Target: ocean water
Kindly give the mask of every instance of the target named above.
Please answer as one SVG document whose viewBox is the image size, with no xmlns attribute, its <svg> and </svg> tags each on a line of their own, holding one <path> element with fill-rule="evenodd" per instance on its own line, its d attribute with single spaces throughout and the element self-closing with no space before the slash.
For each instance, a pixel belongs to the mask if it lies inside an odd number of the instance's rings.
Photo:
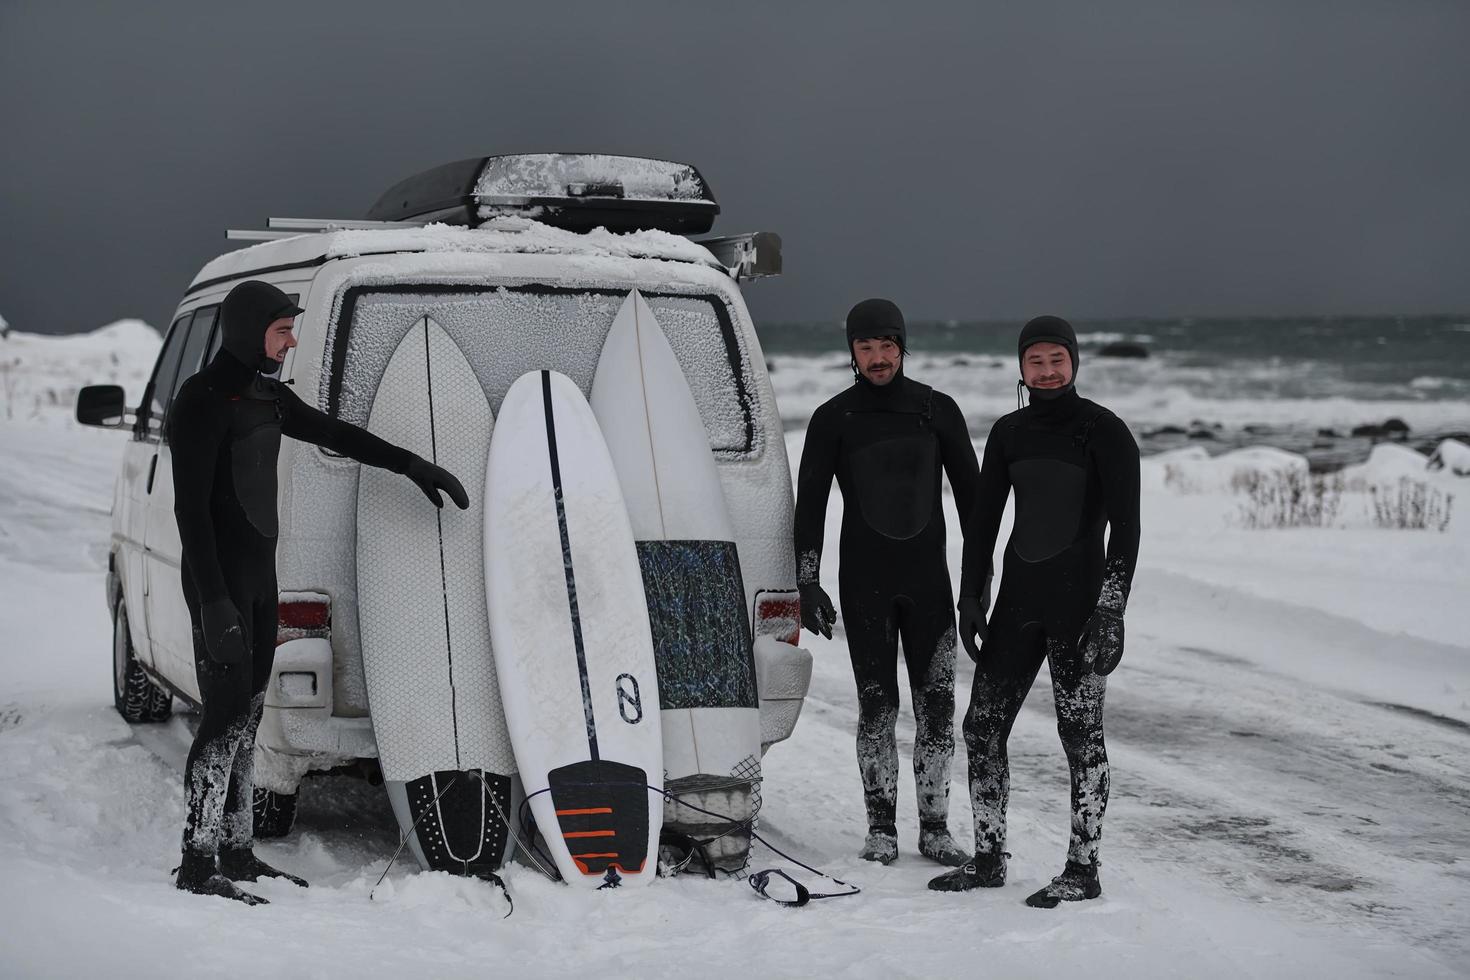
<svg viewBox="0 0 1470 980">
<path fill-rule="evenodd" d="M 1075 321 L 1080 349 L 1079 392 L 1111 408 L 1128 423 L 1146 454 L 1193 443 L 1217 451 L 1247 445 L 1271 445 L 1306 454 L 1317 468 L 1328 469 L 1364 458 L 1378 436 L 1351 431 L 1397 419 L 1409 428 L 1405 441 L 1426 451 L 1444 437 L 1470 438 L 1470 315 L 1447 316 L 1146 319 Z M 951 394 L 961 406 L 976 438 L 984 436 L 994 419 L 1017 407 L 1015 342 L 1020 321 L 917 323 L 910 326 L 906 374 Z M 802 426 L 818 404 L 852 382 L 841 323 L 762 324 L 757 328 L 787 425 Z M 1140 359 L 1104 355 L 1106 345 L 1126 342 L 1148 353 Z"/>
</svg>

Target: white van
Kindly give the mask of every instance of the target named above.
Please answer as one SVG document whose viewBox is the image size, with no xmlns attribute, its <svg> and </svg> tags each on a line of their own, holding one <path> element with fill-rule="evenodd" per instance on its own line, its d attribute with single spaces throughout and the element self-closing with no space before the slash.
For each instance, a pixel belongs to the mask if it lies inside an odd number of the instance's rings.
<svg viewBox="0 0 1470 980">
<path fill-rule="evenodd" d="M 638 288 L 658 317 L 696 396 L 734 524 L 755 642 L 763 749 L 790 736 L 806 693 L 812 658 L 801 647 L 792 543 L 793 492 L 781 424 L 760 346 L 739 288 L 743 280 L 780 272 L 779 238 L 765 233 L 696 242 L 685 236 L 707 232 L 719 207 L 695 168 L 662 161 L 598 155 L 537 154 L 473 159 L 430 170 L 389 189 L 364 221 L 271 220 L 272 231 L 229 233 L 262 242 L 221 256 L 203 267 L 183 295 L 140 406 L 125 408 L 120 387 L 93 385 L 78 395 L 79 421 L 132 431 L 115 489 L 106 596 L 114 617 L 113 663 L 116 706 L 130 723 L 166 720 L 174 697 L 198 704 L 191 628 L 180 583 L 180 550 L 165 422 L 179 384 L 207 362 L 219 345 L 218 310 L 225 293 L 244 279 L 266 279 L 297 299 L 297 344 L 280 374 L 309 405 L 362 426 L 387 360 L 408 328 L 428 315 L 457 339 L 497 411 L 510 383 L 526 371 L 551 367 L 588 389 L 611 321 L 631 289 Z M 278 573 L 281 591 L 277 653 L 256 748 L 256 823 L 260 836 L 284 835 L 292 825 L 300 782 L 307 772 L 355 765 L 372 775 L 377 754 L 360 653 L 356 560 L 358 463 L 287 439 L 280 452 Z"/>
</svg>

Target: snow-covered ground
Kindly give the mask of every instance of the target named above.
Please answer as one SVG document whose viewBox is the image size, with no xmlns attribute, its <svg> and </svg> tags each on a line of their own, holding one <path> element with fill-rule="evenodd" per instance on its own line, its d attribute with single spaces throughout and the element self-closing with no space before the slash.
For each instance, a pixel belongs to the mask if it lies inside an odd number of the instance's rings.
<svg viewBox="0 0 1470 980">
<path fill-rule="evenodd" d="M 1470 588 L 1470 479 L 1432 474 L 1459 506 L 1444 533 L 1351 527 L 1248 530 L 1218 461 L 1146 460 L 1142 560 L 1130 607 L 1127 656 L 1110 682 L 1107 728 L 1114 783 L 1103 850 L 1103 899 L 1043 912 L 1020 900 L 1061 868 L 1067 829 L 1067 779 L 1044 670 L 1012 736 L 1011 881 L 1004 889 L 944 896 L 923 887 L 938 869 L 916 855 L 911 780 L 901 783 L 901 860 L 887 869 L 858 862 L 864 812 L 854 758 L 855 696 L 843 638 L 806 641 L 816 658 L 811 694 L 794 736 L 767 755 L 762 831 L 778 846 L 863 888 L 862 894 L 791 911 L 759 900 L 744 883 L 683 878 L 623 892 L 585 893 L 549 883 L 527 867 L 508 870 L 514 915 L 491 886 L 396 864 L 373 900 L 368 894 L 398 841 L 382 790 L 335 775 L 306 783 L 294 834 L 259 847 L 262 857 L 311 879 L 309 891 L 271 882 L 257 887 L 273 904 L 255 909 L 179 893 L 170 886 L 183 816 L 180 768 L 189 740 L 187 715 L 155 727 L 128 727 L 110 706 L 110 628 L 102 596 L 111 485 L 124 436 L 41 420 L 0 424 L 0 939 L 0 975 L 11 976 L 511 975 L 780 976 L 1465 976 L 1470 966 L 1470 650 L 1461 608 Z M 952 826 L 969 840 L 963 746 L 954 764 Z M 957 717 L 967 703 L 971 666 L 961 654 Z M 841 500 L 834 494 L 827 540 L 836 542 Z M 791 865 L 759 847 L 755 867 Z M 951 507 L 951 561 L 957 573 L 960 543 Z M 835 547 L 822 572 L 835 596 Z M 914 728 L 902 719 L 900 744 L 907 757 Z M 803 440 L 798 431 L 787 438 L 794 466 Z"/>
</svg>

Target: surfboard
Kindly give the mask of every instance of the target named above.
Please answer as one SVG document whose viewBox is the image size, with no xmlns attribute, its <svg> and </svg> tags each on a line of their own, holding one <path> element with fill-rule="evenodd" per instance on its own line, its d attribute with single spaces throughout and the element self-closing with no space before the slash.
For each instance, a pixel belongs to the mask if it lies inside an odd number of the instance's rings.
<svg viewBox="0 0 1470 980">
<path fill-rule="evenodd" d="M 509 388 L 502 402 L 489 454 L 485 487 L 485 542 L 486 592 L 498 674 L 508 726 L 526 795 L 539 832 L 566 881 L 593 887 L 643 883 L 655 876 L 661 820 L 662 754 L 657 675 L 637 552 L 617 476 L 592 411 L 576 384 L 561 373 L 542 371 L 525 374 Z"/>
<path fill-rule="evenodd" d="M 469 874 L 496 870 L 514 849 L 505 819 L 513 819 L 520 797 L 514 757 L 502 707 L 485 604 L 482 507 L 435 509 L 411 480 L 385 470 L 363 467 L 359 479 L 357 531 L 358 604 L 363 667 L 383 778 L 396 816 L 422 868 Z M 459 346 L 434 320 L 425 316 L 408 331 L 387 364 L 370 411 L 368 431 L 438 463 L 460 479 L 473 502 L 482 498 L 486 458 L 494 427 L 489 401 Z"/>
<path fill-rule="evenodd" d="M 637 546 L 658 671 L 666 788 L 680 799 L 728 819 L 721 820 L 670 799 L 665 806 L 665 827 L 701 839 L 720 838 L 706 849 L 716 864 L 732 872 L 744 866 L 750 847 L 748 825 L 728 834 L 731 824 L 744 824 L 756 815 L 761 771 L 760 714 L 750 631 L 734 533 L 708 436 L 686 377 L 654 313 L 636 289 L 624 301 L 608 334 L 593 381 L 590 399 L 617 473 Z"/>
</svg>

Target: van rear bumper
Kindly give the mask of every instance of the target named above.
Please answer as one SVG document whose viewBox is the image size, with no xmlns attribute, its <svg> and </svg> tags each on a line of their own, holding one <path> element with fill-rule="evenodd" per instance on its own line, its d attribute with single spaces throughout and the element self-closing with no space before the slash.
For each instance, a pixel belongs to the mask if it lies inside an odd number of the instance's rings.
<svg viewBox="0 0 1470 980">
<path fill-rule="evenodd" d="M 809 687 L 813 663 L 812 656 L 806 649 L 786 643 L 767 635 L 756 638 L 753 649 L 756 670 L 760 712 L 762 755 L 771 745 L 789 738 L 797 722 Z"/>
<path fill-rule="evenodd" d="M 288 755 L 327 756 L 343 762 L 361 758 L 375 758 L 378 754 L 370 718 L 333 716 L 332 675 L 332 650 L 329 642 L 322 638 L 303 638 L 286 641 L 278 646 L 266 695 L 265 707 L 257 743 L 272 751 Z"/>
</svg>

